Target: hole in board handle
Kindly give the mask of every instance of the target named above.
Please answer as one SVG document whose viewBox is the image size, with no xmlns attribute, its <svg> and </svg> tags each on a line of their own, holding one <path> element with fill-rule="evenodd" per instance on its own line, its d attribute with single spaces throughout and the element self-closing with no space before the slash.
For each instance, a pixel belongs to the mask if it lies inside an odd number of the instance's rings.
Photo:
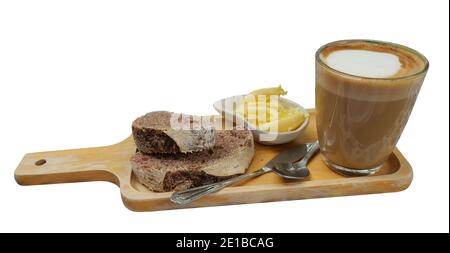
<svg viewBox="0 0 450 253">
<path fill-rule="evenodd" d="M 46 160 L 45 159 L 41 159 L 35 162 L 36 167 L 37 166 L 40 166 L 46 163 Z"/>
</svg>

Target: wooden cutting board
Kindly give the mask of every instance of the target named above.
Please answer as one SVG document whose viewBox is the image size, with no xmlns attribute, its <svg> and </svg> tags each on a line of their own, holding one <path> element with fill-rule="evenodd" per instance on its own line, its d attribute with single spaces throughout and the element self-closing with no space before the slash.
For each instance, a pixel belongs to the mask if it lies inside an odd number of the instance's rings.
<svg viewBox="0 0 450 253">
<path fill-rule="evenodd" d="M 362 177 L 344 177 L 328 169 L 322 161 L 320 155 L 316 155 L 310 163 L 309 167 L 311 174 L 308 179 L 297 181 L 286 180 L 279 177 L 272 172 L 225 189 L 217 193 L 207 196 L 187 205 L 180 205 L 172 203 L 169 199 L 170 193 L 158 193 L 152 192 L 138 182 L 132 173 L 129 160 L 137 149 L 131 136 L 125 140 L 110 146 L 58 151 L 42 152 L 26 154 L 15 171 L 15 180 L 22 185 L 31 185 L 76 182 L 93 181 L 107 181 L 112 182 L 119 186 L 124 205 L 134 211 L 149 211 L 196 207 L 278 201 L 365 194 L 402 191 L 409 186 L 414 176 L 410 164 L 396 148 L 378 173 L 372 176 Z M 316 140 L 315 110 L 309 110 L 311 117 L 310 123 L 304 133 L 293 143 L 275 146 L 255 145 L 255 156 L 248 171 L 257 170 L 283 149 L 294 143 L 301 143 L 312 142 Z"/>
</svg>

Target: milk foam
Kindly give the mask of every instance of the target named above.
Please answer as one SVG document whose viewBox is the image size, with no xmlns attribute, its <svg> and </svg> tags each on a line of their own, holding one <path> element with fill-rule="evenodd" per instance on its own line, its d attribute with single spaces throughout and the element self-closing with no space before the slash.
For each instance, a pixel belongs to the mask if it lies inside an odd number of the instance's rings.
<svg viewBox="0 0 450 253">
<path fill-rule="evenodd" d="M 349 50 L 345 49 L 346 50 L 338 50 L 330 53 L 324 61 L 330 67 L 336 70 L 352 75 L 373 78 L 384 78 L 394 76 L 403 67 L 398 56 L 394 54 L 382 52 L 378 52 L 366 50 L 357 50 L 353 49 Z"/>
</svg>

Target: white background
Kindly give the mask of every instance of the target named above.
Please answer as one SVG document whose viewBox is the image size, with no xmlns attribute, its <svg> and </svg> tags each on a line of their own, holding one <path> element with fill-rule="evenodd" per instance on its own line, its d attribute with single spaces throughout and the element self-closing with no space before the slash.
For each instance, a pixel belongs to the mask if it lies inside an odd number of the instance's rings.
<svg viewBox="0 0 450 253">
<path fill-rule="evenodd" d="M 278 1 L 170 1 L 17 1 L 0 2 L 0 108 L 2 118 L 0 136 L 1 157 L 0 164 L 0 231 L 61 231 L 233 232 L 449 232 L 449 22 L 448 1 Z M 130 211 L 122 205 L 118 188 L 111 183 L 97 182 L 23 187 L 15 183 L 13 173 L 25 153 L 106 145 L 116 143 L 129 135 L 132 119 L 146 112 L 161 109 L 196 114 L 213 114 L 212 102 L 223 97 L 248 92 L 256 88 L 281 84 L 289 91 L 288 97 L 307 107 L 314 107 L 314 54 L 316 49 L 327 42 L 348 38 L 365 38 L 391 41 L 407 45 L 418 50 L 428 57 L 431 67 L 408 124 L 398 145 L 414 168 L 414 181 L 408 190 L 396 193 L 182 210 L 139 213 Z"/>
</svg>

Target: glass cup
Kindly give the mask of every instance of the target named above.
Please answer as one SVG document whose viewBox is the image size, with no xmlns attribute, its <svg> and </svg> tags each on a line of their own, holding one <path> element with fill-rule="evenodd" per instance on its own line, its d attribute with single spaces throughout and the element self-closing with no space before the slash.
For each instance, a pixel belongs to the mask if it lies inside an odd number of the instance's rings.
<svg viewBox="0 0 450 253">
<path fill-rule="evenodd" d="M 377 172 L 382 166 L 394 149 L 407 122 L 428 69 L 429 63 L 423 55 L 413 49 L 400 45 L 386 42 L 367 40 L 345 40 L 330 43 L 323 46 L 316 52 L 316 116 L 318 137 L 323 160 L 331 169 L 341 174 L 353 176 L 371 175 Z M 359 76 L 342 72 L 328 65 L 326 58 L 331 52 L 345 49 L 366 50 L 397 55 L 402 68 L 399 74 L 381 78 Z"/>
</svg>

